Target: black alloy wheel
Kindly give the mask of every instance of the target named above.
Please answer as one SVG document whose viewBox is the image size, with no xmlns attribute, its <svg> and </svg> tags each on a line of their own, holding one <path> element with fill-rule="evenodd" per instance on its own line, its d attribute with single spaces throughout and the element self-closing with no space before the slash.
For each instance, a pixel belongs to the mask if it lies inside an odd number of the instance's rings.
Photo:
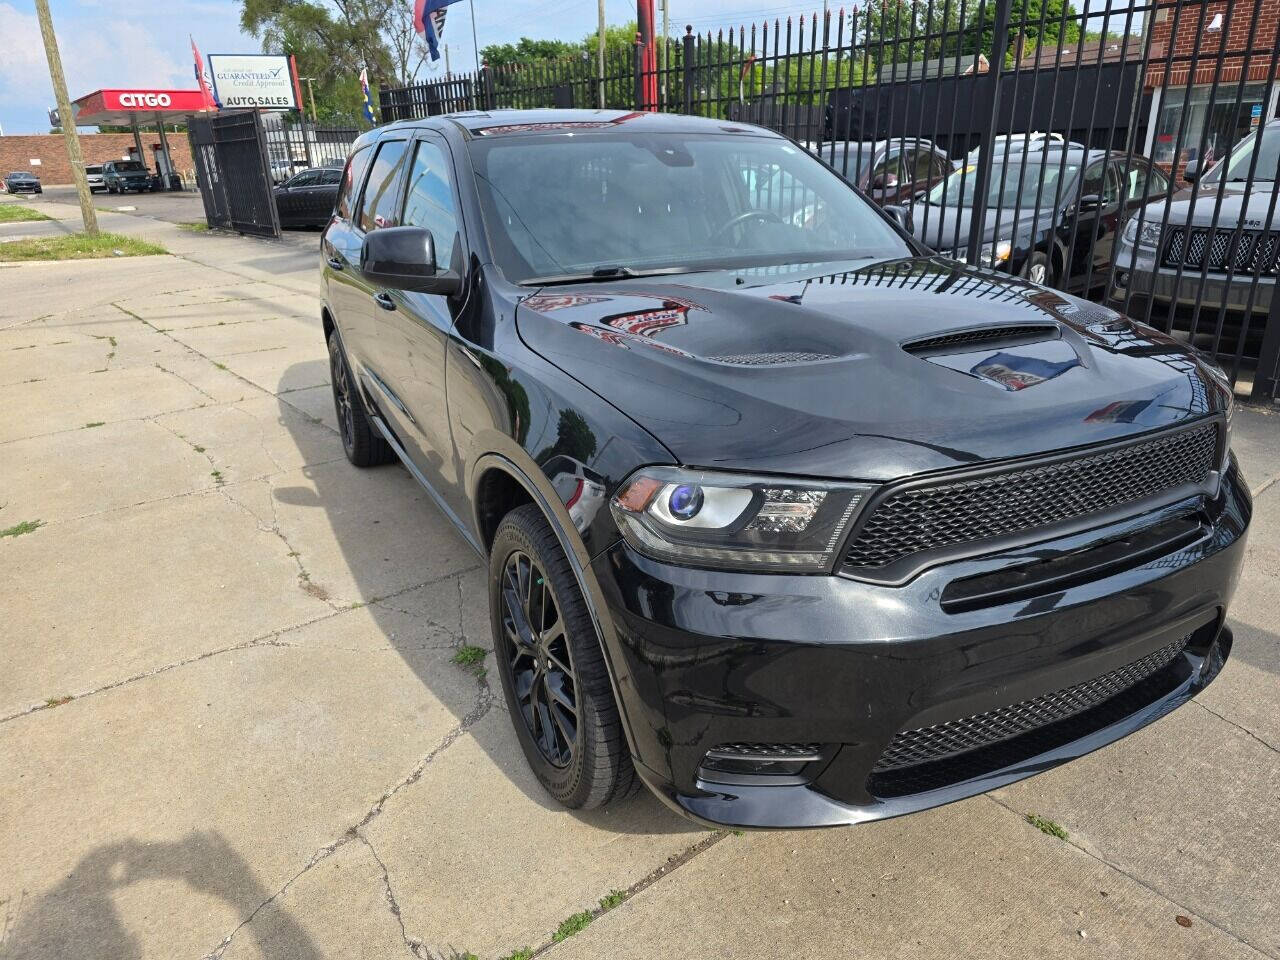
<svg viewBox="0 0 1280 960">
<path fill-rule="evenodd" d="M 341 346 L 336 329 L 328 338 L 332 389 L 334 398 L 336 417 L 344 451 L 349 461 L 359 467 L 373 466 L 390 462 L 395 459 L 394 451 L 369 420 Z"/>
<path fill-rule="evenodd" d="M 639 784 L 627 745 L 600 639 L 576 576 L 550 524 L 536 504 L 526 503 L 507 514 L 499 524 L 490 549 L 489 584 L 491 621 L 497 667 L 516 736 L 533 773 L 552 796 L 569 808 L 592 808 L 634 792 Z"/>
<path fill-rule="evenodd" d="M 576 679 L 565 629 L 554 592 L 540 566 L 523 551 L 515 550 L 507 558 L 501 587 L 503 611 L 502 624 L 518 707 L 528 730 L 543 757 L 553 766 L 564 769 L 572 761 L 577 747 L 579 726 Z"/>
</svg>

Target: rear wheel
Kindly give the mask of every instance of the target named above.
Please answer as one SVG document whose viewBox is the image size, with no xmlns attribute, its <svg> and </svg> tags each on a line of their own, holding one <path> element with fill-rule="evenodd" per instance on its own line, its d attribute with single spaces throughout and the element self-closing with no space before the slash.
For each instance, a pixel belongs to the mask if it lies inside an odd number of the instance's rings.
<svg viewBox="0 0 1280 960">
<path fill-rule="evenodd" d="M 394 451 L 369 420 L 362 398 L 352 376 L 336 330 L 331 332 L 328 341 L 331 370 L 331 379 L 337 420 L 345 455 L 354 466 L 365 467 L 388 463 L 395 459 Z"/>
<path fill-rule="evenodd" d="M 1027 261 L 1023 271 L 1023 276 L 1032 282 L 1043 285 L 1049 286 L 1053 285 L 1051 265 L 1046 255 L 1041 252 L 1035 252 Z"/>
<path fill-rule="evenodd" d="M 536 504 L 526 504 L 509 513 L 498 526 L 490 556 L 490 602 L 496 661 L 511 718 L 526 759 L 545 790 L 569 808 L 593 808 L 632 792 L 637 783 L 599 641 L 580 588 L 556 536 Z"/>
</svg>

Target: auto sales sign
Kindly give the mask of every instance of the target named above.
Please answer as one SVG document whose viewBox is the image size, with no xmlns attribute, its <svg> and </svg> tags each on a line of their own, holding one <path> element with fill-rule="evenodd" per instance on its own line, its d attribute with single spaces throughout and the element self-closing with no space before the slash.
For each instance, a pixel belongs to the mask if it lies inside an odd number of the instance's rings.
<svg viewBox="0 0 1280 960">
<path fill-rule="evenodd" d="M 230 55 L 210 54 L 209 60 L 215 95 L 223 108 L 255 108 L 273 110 L 286 110 L 298 107 L 288 57 L 275 55 Z"/>
</svg>

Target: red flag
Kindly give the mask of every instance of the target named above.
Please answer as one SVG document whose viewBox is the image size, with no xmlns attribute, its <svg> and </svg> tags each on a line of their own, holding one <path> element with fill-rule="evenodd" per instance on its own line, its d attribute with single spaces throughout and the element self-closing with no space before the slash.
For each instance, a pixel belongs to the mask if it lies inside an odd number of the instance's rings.
<svg viewBox="0 0 1280 960">
<path fill-rule="evenodd" d="M 211 90 L 210 78 L 205 68 L 204 61 L 195 43 L 194 38 L 189 35 L 194 61 L 194 73 L 203 98 L 204 109 L 211 111 L 217 109 L 218 105 Z"/>
</svg>

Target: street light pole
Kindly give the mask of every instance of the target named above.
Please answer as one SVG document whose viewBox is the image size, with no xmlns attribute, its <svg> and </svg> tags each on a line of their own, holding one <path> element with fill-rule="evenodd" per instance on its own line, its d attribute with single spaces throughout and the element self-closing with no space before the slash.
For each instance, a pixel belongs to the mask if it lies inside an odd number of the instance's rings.
<svg viewBox="0 0 1280 960">
<path fill-rule="evenodd" d="M 606 23 L 605 0 L 599 0 L 598 5 L 598 76 L 599 106 L 602 110 L 605 106 L 605 52 L 606 48 L 605 31 Z"/>
<path fill-rule="evenodd" d="M 50 72 L 50 77 L 59 111 L 60 122 L 77 191 L 85 232 L 95 236 L 99 231 L 96 215 L 84 168 L 84 162 L 56 39 L 53 28 L 48 0 L 34 0 Z"/>
</svg>

